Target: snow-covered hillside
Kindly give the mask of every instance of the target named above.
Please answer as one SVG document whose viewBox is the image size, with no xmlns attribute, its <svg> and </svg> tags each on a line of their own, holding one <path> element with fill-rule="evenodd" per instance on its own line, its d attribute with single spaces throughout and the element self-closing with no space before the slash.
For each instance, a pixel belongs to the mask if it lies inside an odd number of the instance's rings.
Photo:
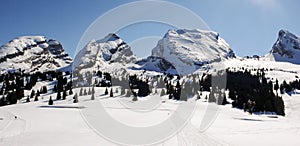
<svg viewBox="0 0 300 146">
<path fill-rule="evenodd" d="M 8 43 L 0 47 L 0 71 L 16 70 L 20 68 L 26 72 L 30 72 L 41 71 L 41 72 L 51 70 L 56 70 L 63 67 L 67 66 L 71 64 L 72 60 L 69 56 L 64 50 L 60 42 L 50 39 L 49 40 L 43 36 L 24 36 L 12 40 Z"/>
<path fill-rule="evenodd" d="M 278 38 L 277 40 L 273 46 L 271 51 L 266 56 L 266 57 L 271 59 L 272 60 L 283 62 L 289 62 L 297 64 L 300 64 L 300 38 L 286 30 L 281 30 L 280 29 Z"/>
<path fill-rule="evenodd" d="M 248 146 L 259 145 L 274 145 L 272 146 L 287 145 L 295 146 L 300 143 L 299 136 L 300 132 L 299 115 L 300 93 L 290 96 L 286 94 L 283 95 L 286 106 L 286 117 L 271 115 L 250 115 L 240 110 L 231 107 L 231 105 L 219 106 L 206 102 L 204 98 L 204 93 L 200 100 L 196 101 L 192 99 L 188 102 L 176 102 L 172 100 L 167 100 L 167 97 L 158 97 L 166 99 L 165 102 L 160 104 L 149 112 L 136 112 L 140 108 L 126 107 L 122 104 L 127 99 L 116 93 L 114 98 L 110 98 L 109 95 L 103 95 L 105 88 L 100 87 L 96 89 L 96 98 L 94 101 L 90 100 L 90 96 L 83 96 L 79 98 L 79 103 L 72 103 L 74 96 L 68 96 L 66 100 L 60 101 L 55 101 L 54 106 L 47 106 L 49 96 L 55 97 L 55 94 L 47 94 L 42 96 L 39 101 L 27 103 L 23 99 L 19 104 L 2 107 L 0 107 L 0 145 L 6 145 L 38 146 L 43 145 L 47 146 L 58 145 L 70 145 L 74 146 L 78 145 L 119 145 L 111 141 L 104 138 L 100 131 L 97 132 L 86 120 L 83 116 L 83 112 L 89 108 L 82 106 L 92 103 L 99 103 L 104 107 L 102 110 L 94 109 L 94 114 L 105 112 L 109 113 L 113 118 L 118 120 L 123 123 L 127 123 L 136 127 L 140 127 L 158 124 L 166 120 L 172 115 L 176 113 L 176 107 L 182 104 L 197 104 L 192 117 L 182 129 L 169 138 L 155 145 L 173 146 L 194 145 L 231 145 L 235 146 L 242 145 Z M 217 113 L 216 117 L 213 117 L 212 122 L 206 131 L 203 132 L 200 125 L 206 120 L 206 113 Z M 155 94 L 148 98 L 157 98 Z M 129 130 L 128 135 L 133 134 Z M 73 91 L 78 92 L 79 88 Z M 115 128 L 107 127 L 110 130 Z M 119 133 L 119 131 L 113 131 L 112 132 Z M 136 102 L 144 102 L 140 100 Z M 99 124 L 105 124 L 100 122 Z"/>
<path fill-rule="evenodd" d="M 165 35 L 158 43 L 156 47 L 152 51 L 152 56 L 155 56 L 163 58 L 168 61 L 172 63 L 177 70 L 178 73 L 183 75 L 191 73 L 200 68 L 202 65 L 221 60 L 221 59 L 233 57 L 235 56 L 229 45 L 227 44 L 225 40 L 220 37 L 218 33 L 210 31 L 205 31 L 196 29 L 194 30 L 181 29 L 177 30 L 169 30 Z"/>
</svg>

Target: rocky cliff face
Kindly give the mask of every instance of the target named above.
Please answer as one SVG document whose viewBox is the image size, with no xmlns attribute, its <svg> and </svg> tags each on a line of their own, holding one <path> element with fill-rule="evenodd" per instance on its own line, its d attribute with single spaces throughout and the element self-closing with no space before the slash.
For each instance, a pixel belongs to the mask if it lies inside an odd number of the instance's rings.
<svg viewBox="0 0 300 146">
<path fill-rule="evenodd" d="M 100 40 L 95 41 L 95 40 L 90 41 L 76 56 L 74 60 L 73 68 L 82 69 L 94 67 L 98 68 L 104 66 L 108 64 L 115 63 L 126 64 L 131 63 L 136 61 L 136 57 L 133 54 L 130 47 L 117 35 L 112 33 Z"/>
<path fill-rule="evenodd" d="M 69 65 L 72 63 L 72 59 L 64 50 L 60 42 L 52 39 L 48 39 L 43 36 L 24 36 L 12 40 L 8 43 L 0 47 L 0 71 L 18 70 L 20 69 L 26 72 L 31 72 L 40 71 L 40 72 L 52 70 L 56 70 Z"/>
<path fill-rule="evenodd" d="M 280 30 L 279 33 L 277 41 L 274 44 L 271 51 L 270 52 L 267 56 L 272 57 L 276 61 L 280 61 L 289 62 L 293 63 L 300 64 L 300 38 L 297 36 L 293 34 L 288 31 L 284 30 Z"/>
</svg>

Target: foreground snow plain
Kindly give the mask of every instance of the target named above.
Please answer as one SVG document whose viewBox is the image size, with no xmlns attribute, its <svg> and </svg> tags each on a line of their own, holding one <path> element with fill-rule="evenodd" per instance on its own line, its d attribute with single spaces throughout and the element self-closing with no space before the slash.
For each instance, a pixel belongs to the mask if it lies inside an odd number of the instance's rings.
<svg viewBox="0 0 300 146">
<path fill-rule="evenodd" d="M 241 145 L 286 145 L 295 146 L 300 144 L 300 91 L 296 91 L 292 95 L 282 94 L 285 105 L 285 117 L 269 114 L 271 113 L 258 113 L 251 115 L 238 109 L 232 108 L 230 104 L 223 106 L 218 106 L 212 103 L 206 102 L 204 93 L 200 100 L 191 99 L 187 102 L 180 102 L 167 99 L 167 96 L 159 97 L 157 93 L 145 98 L 141 98 L 135 103 L 131 102 L 132 97 L 122 97 L 118 93 L 114 93 L 114 97 L 109 97 L 109 95 L 103 95 L 105 88 L 97 87 L 95 95 L 97 100 L 90 101 L 91 96 L 79 96 L 79 103 L 73 103 L 73 95 L 68 96 L 66 100 L 54 101 L 54 105 L 48 107 L 48 100 L 51 95 L 54 100 L 57 94 L 45 94 L 36 102 L 25 103 L 25 99 L 22 99 L 18 104 L 2 107 L 0 107 L 0 145 L 6 146 L 13 145 L 31 146 L 52 145 L 59 145 L 63 146 L 70 145 L 118 145 L 118 144 L 102 136 L 86 119 L 85 110 L 89 108 L 87 105 L 94 102 L 101 103 L 105 110 L 113 118 L 122 123 L 137 127 L 145 127 L 158 124 L 166 120 L 176 112 L 176 108 L 182 104 L 189 105 L 196 104 L 194 112 L 182 129 L 160 143 L 155 143 L 155 145 L 230 145 L 238 146 Z M 237 68 L 242 67 L 252 68 L 267 67 L 275 69 L 265 74 L 272 79 L 278 78 L 280 82 L 283 80 L 293 80 L 300 71 L 299 66 L 288 63 L 278 63 L 267 61 L 259 61 L 254 59 L 246 60 L 229 60 L 226 65 Z M 123 103 L 137 104 L 152 98 L 157 99 L 157 106 L 153 106 L 149 112 L 140 112 L 144 107 L 138 106 L 126 107 Z M 36 88 L 39 89 L 44 83 L 39 83 Z M 205 123 L 205 119 L 209 119 L 208 123 Z M 72 91 L 78 92 L 79 88 Z M 114 89 L 119 87 L 113 87 Z"/>
</svg>

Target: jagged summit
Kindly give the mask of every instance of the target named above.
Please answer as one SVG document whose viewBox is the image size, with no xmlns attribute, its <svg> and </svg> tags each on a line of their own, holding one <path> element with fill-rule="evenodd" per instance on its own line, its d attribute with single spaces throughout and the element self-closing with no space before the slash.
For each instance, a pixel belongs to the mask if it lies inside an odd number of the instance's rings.
<svg viewBox="0 0 300 146">
<path fill-rule="evenodd" d="M 270 53 L 266 55 L 266 56 L 275 60 L 275 61 L 288 62 L 294 63 L 296 64 L 300 64 L 300 38 L 286 30 L 280 30 L 278 34 L 278 38 L 276 42 L 274 44 Z"/>
<path fill-rule="evenodd" d="M 72 60 L 68 54 L 64 50 L 60 42 L 52 39 L 48 39 L 44 36 L 22 36 L 12 40 L 8 43 L 0 47 L 0 70 L 3 71 L 13 70 L 20 69 L 26 72 L 31 72 L 40 71 L 40 72 L 52 70 L 56 70 L 61 68 L 67 66 L 72 63 Z"/>
<path fill-rule="evenodd" d="M 73 68 L 81 69 L 94 67 L 101 66 L 101 67 L 106 65 L 109 64 L 117 62 L 123 64 L 127 64 L 136 61 L 136 56 L 132 54 L 131 47 L 124 42 L 118 35 L 114 33 L 110 33 L 102 39 L 98 40 L 93 40 L 88 43 L 83 49 L 79 51 L 74 60 Z"/>
<path fill-rule="evenodd" d="M 225 40 L 220 37 L 218 33 L 211 31 L 202 30 L 196 29 L 192 30 L 182 29 L 176 30 L 169 30 L 164 36 L 158 43 L 156 47 L 152 51 L 152 56 L 156 56 L 164 59 L 172 63 L 180 75 L 181 74 L 188 74 L 193 72 L 201 67 L 202 65 L 221 60 L 222 58 L 235 57 L 233 52 L 230 47 Z"/>
</svg>

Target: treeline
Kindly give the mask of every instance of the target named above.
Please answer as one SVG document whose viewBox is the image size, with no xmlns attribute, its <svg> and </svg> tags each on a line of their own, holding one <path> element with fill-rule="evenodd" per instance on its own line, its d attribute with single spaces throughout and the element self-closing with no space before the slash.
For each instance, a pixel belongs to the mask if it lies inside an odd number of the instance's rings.
<svg viewBox="0 0 300 146">
<path fill-rule="evenodd" d="M 71 90 L 67 93 L 72 93 L 72 81 L 68 82 L 66 77 L 67 75 L 71 75 L 70 72 L 51 71 L 40 73 L 42 72 L 30 73 L 25 73 L 20 69 L 13 72 L 10 72 L 3 74 L 0 75 L 0 86 L 1 84 L 0 93 L 0 106 L 8 105 L 12 104 L 16 104 L 18 100 L 22 99 L 24 96 L 24 90 L 31 90 L 31 93 L 27 96 L 26 101 L 26 102 L 30 102 L 31 98 L 34 98 L 34 101 L 37 101 L 41 94 L 45 94 L 48 93 L 49 88 L 48 90 L 47 86 L 43 86 L 36 90 L 32 89 L 36 84 L 37 82 L 46 81 L 53 81 L 55 85 L 53 89 L 52 88 L 52 92 L 63 93 L 62 98 L 63 96 L 67 90 Z"/>
<path fill-rule="evenodd" d="M 281 97 L 276 94 L 275 96 L 274 89 L 277 93 L 278 87 L 278 81 L 274 85 L 272 81 L 268 81 L 266 77 L 263 69 L 257 71 L 257 74 L 253 75 L 247 70 L 234 72 L 230 71 L 227 71 L 227 88 L 229 91 L 229 98 L 233 99 L 232 106 L 239 108 L 251 112 L 249 113 L 256 112 L 262 112 L 266 111 L 271 112 L 275 112 L 279 115 L 285 115 L 284 108 L 284 103 Z"/>
</svg>

